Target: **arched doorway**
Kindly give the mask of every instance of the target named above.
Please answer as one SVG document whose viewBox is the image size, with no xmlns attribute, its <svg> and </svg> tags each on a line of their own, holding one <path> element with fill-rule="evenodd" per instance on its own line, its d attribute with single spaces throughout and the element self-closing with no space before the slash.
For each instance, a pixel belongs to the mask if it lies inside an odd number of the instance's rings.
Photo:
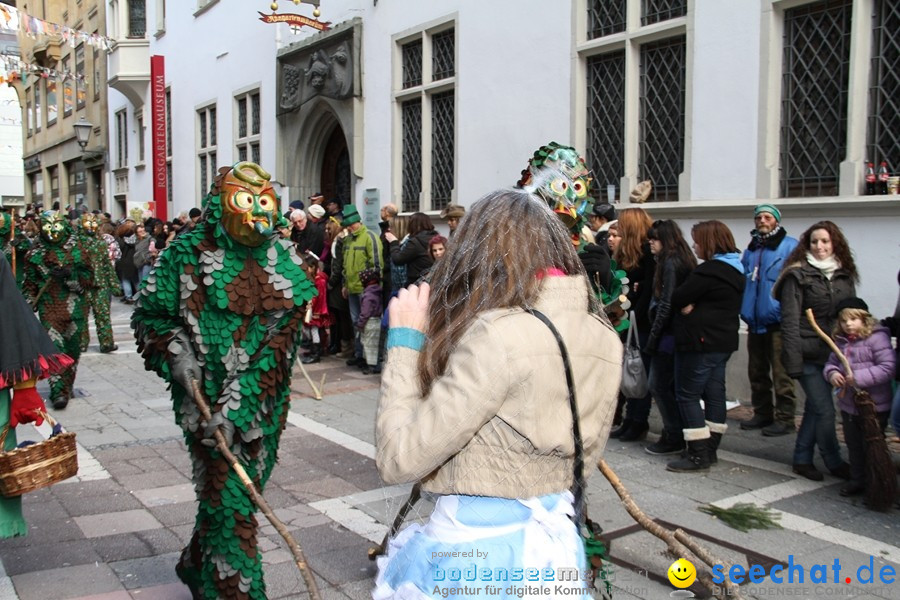
<svg viewBox="0 0 900 600">
<path fill-rule="evenodd" d="M 343 130 L 339 125 L 335 125 L 325 147 L 322 164 L 321 177 L 321 191 L 326 199 L 336 198 L 345 204 L 351 201 L 351 170 L 350 157 Z"/>
</svg>

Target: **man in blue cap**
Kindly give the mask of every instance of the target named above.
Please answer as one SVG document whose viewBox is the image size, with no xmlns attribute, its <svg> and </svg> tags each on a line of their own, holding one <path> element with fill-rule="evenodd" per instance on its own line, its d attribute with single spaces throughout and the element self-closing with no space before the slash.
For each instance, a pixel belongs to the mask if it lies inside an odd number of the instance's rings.
<svg viewBox="0 0 900 600">
<path fill-rule="evenodd" d="M 745 430 L 761 429 L 764 436 L 786 435 L 795 431 L 794 417 L 796 400 L 794 382 L 784 369 L 781 360 L 781 305 L 772 295 L 772 288 L 785 264 L 786 260 L 798 243 L 796 239 L 788 236 L 781 224 L 781 211 L 771 203 L 757 205 L 754 211 L 755 229 L 751 232 L 752 240 L 741 258 L 747 280 L 741 310 L 741 318 L 748 324 L 748 375 L 751 387 L 751 400 L 755 415 L 739 425 Z"/>
</svg>

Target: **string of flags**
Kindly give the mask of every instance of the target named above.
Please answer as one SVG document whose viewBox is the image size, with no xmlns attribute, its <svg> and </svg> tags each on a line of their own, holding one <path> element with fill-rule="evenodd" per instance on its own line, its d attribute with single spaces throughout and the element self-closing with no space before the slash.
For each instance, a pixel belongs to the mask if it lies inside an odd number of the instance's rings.
<svg viewBox="0 0 900 600">
<path fill-rule="evenodd" d="M 72 48 L 83 42 L 95 48 L 109 51 L 111 47 L 111 40 L 104 36 L 74 29 L 64 25 L 55 24 L 29 15 L 10 5 L 0 4 L 0 29 L 12 31 L 20 31 L 27 36 L 34 38 L 41 36 L 58 36 Z"/>
<path fill-rule="evenodd" d="M 42 78 L 62 82 L 70 79 L 86 85 L 87 79 L 84 74 L 66 70 L 57 70 L 25 62 L 19 56 L 5 55 L 0 55 L 0 83 L 12 83 L 21 79 L 26 84 L 29 73 Z"/>
</svg>

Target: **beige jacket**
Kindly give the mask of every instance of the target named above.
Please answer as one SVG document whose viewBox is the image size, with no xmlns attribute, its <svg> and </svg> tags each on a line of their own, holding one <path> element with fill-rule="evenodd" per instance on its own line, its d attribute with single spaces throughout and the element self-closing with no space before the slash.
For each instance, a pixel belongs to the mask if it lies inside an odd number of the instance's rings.
<svg viewBox="0 0 900 600">
<path fill-rule="evenodd" d="M 416 375 L 417 351 L 397 346 L 388 352 L 376 422 L 377 466 L 384 481 L 391 484 L 423 480 L 423 489 L 433 492 L 521 498 L 561 492 L 571 487 L 573 478 L 574 442 L 565 373 L 558 346 L 549 328 L 535 317 L 518 309 L 496 309 L 477 315 L 450 357 L 445 374 L 435 382 L 429 395 L 421 398 Z M 617 333 L 587 311 L 587 281 L 582 277 L 554 277 L 546 279 L 536 308 L 549 317 L 563 337 L 572 363 L 585 453 L 585 474 L 589 477 L 606 444 L 620 382 L 623 349 Z"/>
</svg>

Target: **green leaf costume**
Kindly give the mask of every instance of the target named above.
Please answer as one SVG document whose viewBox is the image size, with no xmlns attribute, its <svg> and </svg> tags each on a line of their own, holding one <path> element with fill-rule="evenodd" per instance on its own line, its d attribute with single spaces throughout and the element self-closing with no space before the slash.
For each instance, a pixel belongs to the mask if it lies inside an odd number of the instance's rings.
<svg viewBox="0 0 900 600">
<path fill-rule="evenodd" d="M 143 284 L 132 319 L 138 346 L 147 366 L 170 383 L 176 422 L 182 427 L 193 465 L 193 477 L 199 508 L 192 539 L 183 552 L 177 567 L 178 576 L 191 588 L 195 598 L 266 599 L 260 551 L 257 545 L 256 506 L 222 455 L 208 443 L 217 424 L 232 441 L 231 448 L 261 493 L 276 462 L 280 436 L 287 419 L 291 373 L 299 343 L 305 303 L 315 295 L 315 288 L 305 276 L 293 245 L 273 235 L 277 211 L 277 198 L 268 183 L 269 175 L 256 164 L 243 163 L 221 169 L 210 193 L 204 200 L 204 217 L 193 231 L 175 239 L 165 250 Z M 212 424 L 204 423 L 188 389 L 191 379 L 197 380 L 214 416 Z"/>
<path fill-rule="evenodd" d="M 98 222 L 97 216 L 90 213 L 81 215 L 79 228 L 77 232 L 80 242 L 90 256 L 94 269 L 94 287 L 87 292 L 88 311 L 93 311 L 99 344 L 101 351 L 106 352 L 111 351 L 115 346 L 111 323 L 110 310 L 110 295 L 121 290 L 114 266 L 109 256 L 109 248 L 106 242 L 97 234 Z M 89 327 L 84 330 L 83 350 L 89 345 Z"/>
<path fill-rule="evenodd" d="M 57 348 L 74 359 L 74 364 L 59 374 L 50 377 L 51 401 L 56 409 L 65 408 L 72 396 L 78 363 L 87 331 L 87 294 L 94 288 L 94 272 L 90 256 L 64 217 L 56 211 L 46 211 L 41 214 L 41 237 L 25 257 L 23 295 L 31 306 L 37 311 L 39 318 Z"/>
</svg>

